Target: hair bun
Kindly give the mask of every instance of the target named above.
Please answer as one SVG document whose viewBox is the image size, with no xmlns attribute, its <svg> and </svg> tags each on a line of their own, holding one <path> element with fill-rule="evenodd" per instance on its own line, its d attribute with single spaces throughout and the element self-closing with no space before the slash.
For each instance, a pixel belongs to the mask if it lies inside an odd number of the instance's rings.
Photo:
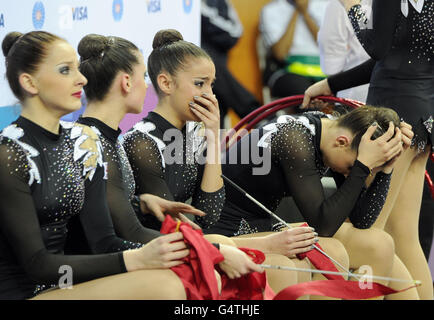
<svg viewBox="0 0 434 320">
<path fill-rule="evenodd" d="M 78 52 L 82 60 L 86 60 L 93 57 L 99 57 L 102 53 L 109 45 L 109 40 L 106 36 L 95 34 L 90 34 L 83 37 L 80 41 L 78 45 Z"/>
<path fill-rule="evenodd" d="M 23 34 L 19 32 L 11 32 L 7 34 L 3 40 L 2 45 L 2 50 L 5 57 L 7 57 L 9 52 L 12 47 Z"/>
<path fill-rule="evenodd" d="M 174 29 L 164 29 L 166 30 L 162 30 L 158 31 L 154 37 L 152 46 L 154 50 L 161 47 L 168 45 L 175 42 L 183 40 L 183 38 L 182 34 L 178 31 Z"/>
</svg>

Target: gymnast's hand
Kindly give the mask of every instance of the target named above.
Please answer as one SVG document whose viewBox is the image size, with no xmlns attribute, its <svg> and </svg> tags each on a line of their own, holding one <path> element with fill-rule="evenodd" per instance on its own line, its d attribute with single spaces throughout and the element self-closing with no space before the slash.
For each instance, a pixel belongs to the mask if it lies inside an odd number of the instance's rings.
<svg viewBox="0 0 434 320">
<path fill-rule="evenodd" d="M 403 150 L 404 151 L 411 146 L 411 142 L 413 138 L 414 134 L 412 130 L 412 126 L 410 124 L 406 123 L 402 120 L 400 124 L 401 137 L 402 151 L 395 156 L 390 160 L 385 163 L 380 169 L 385 173 L 390 174 L 393 170 L 397 160 L 398 160 L 402 153 Z"/>
<path fill-rule="evenodd" d="M 220 267 L 226 274 L 230 279 L 240 278 L 242 276 L 250 273 L 251 272 L 263 272 L 264 270 L 250 259 L 247 254 L 235 247 L 228 245 L 220 244 L 220 252 L 225 258 L 219 265 Z"/>
<path fill-rule="evenodd" d="M 317 82 L 312 85 L 305 91 L 303 101 L 301 106 L 299 107 L 302 109 L 309 107 L 310 102 L 312 98 L 322 95 L 332 95 L 332 92 L 329 86 L 327 79 L 323 79 L 323 80 Z"/>
<path fill-rule="evenodd" d="M 174 232 L 154 239 L 142 247 L 138 249 L 124 251 L 124 257 L 125 265 L 128 271 L 133 271 L 143 269 L 167 269 L 185 263 L 182 259 L 189 255 L 190 252 L 183 240 L 183 234 L 180 232 Z"/>
<path fill-rule="evenodd" d="M 214 94 L 210 93 L 204 93 L 200 96 L 195 96 L 193 102 L 190 102 L 190 108 L 193 113 L 204 123 L 205 127 L 205 135 L 207 139 L 207 143 L 213 143 L 218 142 L 219 137 L 220 119 L 220 111 L 218 102 Z"/>
<path fill-rule="evenodd" d="M 403 148 L 404 150 L 408 149 L 411 145 L 412 140 L 414 136 L 414 132 L 412 130 L 412 126 L 409 124 L 403 121 L 401 121 L 400 124 L 400 128 L 402 135 L 402 142 Z"/>
<path fill-rule="evenodd" d="M 291 257 L 297 254 L 306 252 L 311 250 L 313 245 L 318 241 L 317 234 L 312 227 L 296 227 L 292 228 L 265 236 L 265 242 L 268 248 L 264 253 L 272 253 L 281 254 L 286 256 Z"/>
<path fill-rule="evenodd" d="M 193 228 L 198 230 L 201 229 L 199 226 L 185 216 L 183 213 L 187 213 L 199 216 L 204 216 L 205 214 L 202 210 L 197 209 L 190 205 L 180 202 L 176 202 L 167 200 L 154 195 L 148 194 L 143 194 L 139 196 L 140 201 L 140 205 L 141 211 L 145 214 L 151 214 L 155 216 L 159 221 L 163 222 L 167 213 L 177 221 L 181 221 L 190 224 Z"/>
<path fill-rule="evenodd" d="M 358 151 L 357 159 L 372 170 L 373 169 L 382 166 L 387 162 L 400 154 L 403 150 L 401 129 L 395 128 L 394 123 L 390 121 L 388 130 L 381 136 L 374 140 L 370 139 L 377 129 L 378 124 L 374 124 L 367 129 L 366 133 L 362 136 Z"/>
</svg>

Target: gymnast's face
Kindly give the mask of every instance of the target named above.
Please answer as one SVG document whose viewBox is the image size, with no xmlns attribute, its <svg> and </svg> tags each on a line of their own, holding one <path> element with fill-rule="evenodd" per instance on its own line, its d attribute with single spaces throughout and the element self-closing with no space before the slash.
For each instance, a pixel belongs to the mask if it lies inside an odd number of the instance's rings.
<svg viewBox="0 0 434 320">
<path fill-rule="evenodd" d="M 344 141 L 339 141 L 337 137 L 337 140 L 333 144 L 333 145 L 322 152 L 324 164 L 332 170 L 345 176 L 348 176 L 357 158 L 357 152 L 350 148 L 350 140 Z"/>
<path fill-rule="evenodd" d="M 43 105 L 47 108 L 58 114 L 63 115 L 78 110 L 81 106 L 81 98 L 83 86 L 87 84 L 87 79 L 78 71 L 79 64 L 76 52 L 68 43 L 62 40 L 58 40 L 50 44 L 46 49 L 46 55 L 39 65 L 37 70 L 34 74 L 30 76 L 32 84 L 28 91 L 34 96 L 38 96 Z"/>
<path fill-rule="evenodd" d="M 191 110 L 189 106 L 189 102 L 195 102 L 193 96 L 200 96 L 205 93 L 211 96 L 214 94 L 212 89 L 215 79 L 215 67 L 213 62 L 209 59 L 204 57 L 192 58 L 188 60 L 183 68 L 178 71 L 175 78 L 175 89 L 172 96 L 172 104 L 183 121 L 201 121 Z"/>
</svg>

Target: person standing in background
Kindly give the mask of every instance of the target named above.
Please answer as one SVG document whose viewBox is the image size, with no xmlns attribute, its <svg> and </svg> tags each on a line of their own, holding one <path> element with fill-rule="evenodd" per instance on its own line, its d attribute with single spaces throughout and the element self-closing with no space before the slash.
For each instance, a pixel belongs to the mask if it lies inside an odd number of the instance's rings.
<svg viewBox="0 0 434 320">
<path fill-rule="evenodd" d="M 210 56 L 213 60 L 216 67 L 216 79 L 213 88 L 214 93 L 219 102 L 220 114 L 221 118 L 220 126 L 224 128 L 224 119 L 229 109 L 233 109 L 240 118 L 244 117 L 252 111 L 260 106 L 259 101 L 240 83 L 234 77 L 228 68 L 228 54 L 230 49 L 236 45 L 243 32 L 243 27 L 235 10 L 229 0 L 202 0 L 201 9 L 201 46 Z"/>
<path fill-rule="evenodd" d="M 318 43 L 320 54 L 320 60 L 321 70 L 327 75 L 332 75 L 347 70 L 360 64 L 369 59 L 369 56 L 360 43 L 355 34 L 352 26 L 345 9 L 338 0 L 330 0 L 325 12 L 323 20 L 318 33 Z M 367 96 L 369 84 L 366 84 L 356 87 L 340 91 L 337 94 L 338 97 L 353 99 L 365 103 Z M 370 9 L 372 0 L 364 0 L 362 3 L 364 8 Z"/>
<path fill-rule="evenodd" d="M 362 7 L 359 0 L 340 0 L 348 14 L 356 35 L 372 59 L 356 67 L 329 77 L 316 83 L 305 91 L 303 107 L 307 106 L 310 99 L 319 95 L 328 95 L 361 84 L 370 83 L 367 100 L 369 104 L 386 106 L 395 110 L 403 120 L 410 124 L 414 133 L 411 148 L 407 149 L 398 160 L 392 176 L 391 185 L 383 210 L 373 227 L 382 228 L 393 237 L 397 254 L 402 260 L 414 278 L 421 280 L 422 285 L 417 288 L 421 299 L 433 300 L 432 277 L 419 241 L 419 221 L 425 169 L 429 156 L 433 151 L 434 133 L 432 129 L 434 121 L 434 50 L 434 2 L 418 0 L 373 0 L 371 15 Z"/>
<path fill-rule="evenodd" d="M 327 75 L 332 75 L 352 68 L 366 61 L 370 58 L 355 35 L 354 30 L 348 17 L 345 9 L 338 0 L 330 0 L 329 4 L 327 7 L 323 22 L 318 33 L 318 42 L 320 50 L 320 57 L 321 69 Z M 419 237 L 426 259 L 428 261 L 432 243 L 434 220 L 431 213 L 433 212 L 434 204 L 427 184 L 425 183 L 419 225 Z M 365 103 L 368 92 L 369 84 L 366 84 L 340 91 L 335 95 L 339 97 L 353 99 Z M 363 0 L 361 3 L 362 7 L 369 13 L 372 4 L 372 0 Z M 428 162 L 428 171 L 433 178 L 432 169 L 432 164 Z"/>
<path fill-rule="evenodd" d="M 327 4 L 327 0 L 275 0 L 264 6 L 261 13 L 259 29 L 267 52 L 267 59 L 264 74 L 264 82 L 270 89 L 271 97 L 283 97 L 292 95 L 301 94 L 311 85 L 325 76 L 320 67 L 317 39 L 318 27 L 321 23 Z"/>
</svg>

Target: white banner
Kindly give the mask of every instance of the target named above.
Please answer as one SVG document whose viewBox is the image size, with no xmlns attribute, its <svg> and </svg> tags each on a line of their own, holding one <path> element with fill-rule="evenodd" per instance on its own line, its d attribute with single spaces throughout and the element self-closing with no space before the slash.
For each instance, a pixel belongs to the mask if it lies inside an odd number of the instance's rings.
<svg viewBox="0 0 434 320">
<path fill-rule="evenodd" d="M 185 39 L 200 46 L 200 0 L 46 0 L 42 1 L 28 0 L 1 0 L 0 5 L 0 39 L 3 40 L 5 35 L 12 31 L 18 31 L 24 33 L 34 30 L 43 30 L 51 32 L 64 38 L 76 49 L 81 38 L 90 33 L 119 36 L 130 40 L 140 48 L 144 55 L 146 60 L 151 51 L 153 37 L 158 30 L 169 28 L 176 29 L 182 33 Z M 16 98 L 12 95 L 5 77 L 5 65 L 3 53 L 1 54 L 0 63 L 0 106 L 9 106 L 17 103 Z"/>
</svg>

